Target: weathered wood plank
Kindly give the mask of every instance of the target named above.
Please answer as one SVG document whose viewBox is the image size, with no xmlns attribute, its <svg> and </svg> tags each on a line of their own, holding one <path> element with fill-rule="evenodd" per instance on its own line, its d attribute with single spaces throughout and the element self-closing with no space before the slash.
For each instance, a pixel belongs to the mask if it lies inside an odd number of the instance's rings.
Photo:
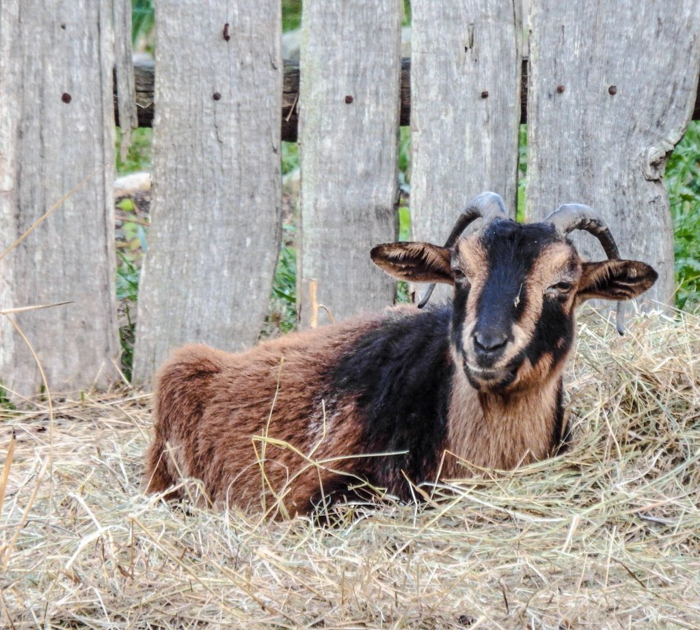
<svg viewBox="0 0 700 630">
<path fill-rule="evenodd" d="M 134 373 L 136 382 L 147 383 L 172 348 L 186 342 L 203 342 L 228 350 L 238 350 L 255 342 L 266 314 L 279 243 L 281 202 L 280 145 L 280 122 L 282 79 L 279 0 L 212 0 L 203 12 L 199 0 L 158 0 L 156 34 L 158 40 L 156 84 L 157 113 L 153 162 L 154 197 L 149 247 L 140 289 Z"/>
<path fill-rule="evenodd" d="M 4 0 L 0 5 L 0 253 L 5 251 L 29 227 L 84 178 L 90 179 L 0 263 L 0 310 L 5 310 L 32 305 L 71 301 L 70 305 L 13 315 L 41 360 L 51 390 L 75 390 L 108 383 L 117 377 L 115 366 L 119 351 L 116 317 L 113 197 L 113 122 L 112 83 L 113 61 L 112 7 L 109 0 L 75 0 L 49 3 L 41 0 Z M 0 382 L 21 395 L 35 395 L 43 382 L 31 353 L 5 317 L 0 317 Z"/>
<path fill-rule="evenodd" d="M 134 67 L 132 56 L 132 7 L 131 0 L 112 0 L 114 20 L 115 46 L 115 74 L 114 81 L 115 92 L 118 98 L 115 120 L 120 120 L 122 137 L 120 147 L 122 160 L 126 160 L 131 138 L 131 131 L 138 127 L 138 119 L 135 90 Z"/>
<path fill-rule="evenodd" d="M 663 178 L 666 158 L 684 132 L 692 114 L 700 65 L 700 4 L 695 0 L 678 0 L 671 9 L 667 1 L 651 0 L 639 3 L 611 3 L 604 0 L 581 0 L 576 3 L 563 3 L 552 0 L 532 0 L 532 13 L 529 141 L 528 176 L 528 214 L 539 219 L 564 201 L 590 204 L 604 213 L 624 257 L 641 259 L 653 265 L 661 275 L 649 297 L 670 303 L 674 286 L 673 228 Z M 589 234 L 575 237 L 587 256 L 604 257 L 601 248 Z"/>
<path fill-rule="evenodd" d="M 518 130 L 520 118 L 521 54 L 519 43 L 521 38 L 518 0 L 413 0 L 412 5 L 413 16 L 411 86 L 412 91 L 411 116 L 413 147 L 411 213 L 414 236 L 417 240 L 443 241 L 459 213 L 474 196 L 486 190 L 492 190 L 502 195 L 511 214 L 515 215 L 517 180 Z"/>
<path fill-rule="evenodd" d="M 304 5 L 301 57 L 300 132 L 301 199 L 300 203 L 301 245 L 299 256 L 299 291 L 302 325 L 310 321 L 309 279 L 318 281 L 318 301 L 329 308 L 335 318 L 343 318 L 360 311 L 380 308 L 393 302 L 395 282 L 372 266 L 368 252 L 375 244 L 394 240 L 396 235 L 397 170 L 400 72 L 400 0 L 378 0 L 374 3 L 352 0 L 340 4 L 311 0 Z"/>
</svg>

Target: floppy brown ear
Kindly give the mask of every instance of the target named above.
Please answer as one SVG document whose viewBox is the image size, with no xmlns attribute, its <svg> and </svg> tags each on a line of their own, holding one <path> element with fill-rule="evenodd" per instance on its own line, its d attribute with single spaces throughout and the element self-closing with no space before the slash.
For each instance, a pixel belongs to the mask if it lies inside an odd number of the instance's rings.
<svg viewBox="0 0 700 630">
<path fill-rule="evenodd" d="M 399 242 L 379 245 L 370 250 L 372 261 L 385 272 L 398 279 L 411 282 L 440 283 L 454 284 L 451 268 L 450 249 L 426 243 L 412 242 Z"/>
<path fill-rule="evenodd" d="M 642 262 L 627 260 L 612 260 L 583 264 L 583 271 L 576 297 L 578 303 L 595 298 L 619 301 L 632 299 L 640 295 L 652 287 L 658 277 L 657 272 L 650 266 Z"/>
</svg>

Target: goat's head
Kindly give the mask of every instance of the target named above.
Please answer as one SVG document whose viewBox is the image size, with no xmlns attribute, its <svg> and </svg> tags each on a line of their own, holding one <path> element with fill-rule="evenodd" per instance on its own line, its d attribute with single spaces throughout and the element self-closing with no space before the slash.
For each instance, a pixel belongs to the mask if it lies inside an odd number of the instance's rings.
<svg viewBox="0 0 700 630">
<path fill-rule="evenodd" d="M 459 218 L 445 246 L 407 242 L 379 245 L 371 251 L 372 260 L 387 273 L 399 279 L 414 282 L 446 283 L 454 286 L 453 316 L 451 333 L 452 349 L 456 362 L 462 365 L 472 386 L 481 391 L 507 392 L 542 383 L 560 370 L 573 344 L 576 308 L 587 299 L 596 298 L 620 301 L 636 297 L 651 287 L 657 278 L 656 270 L 643 262 L 620 260 L 616 244 L 602 218 L 589 207 L 581 205 L 563 205 L 543 222 L 523 225 L 507 219 L 502 199 L 494 193 L 484 193 L 476 198 Z M 586 230 L 599 238 L 609 260 L 584 263 L 566 235 L 575 229 Z M 478 217 L 484 220 L 481 230 L 467 237 L 460 237 L 465 228 Z M 427 302 L 432 286 L 420 306 Z"/>
</svg>

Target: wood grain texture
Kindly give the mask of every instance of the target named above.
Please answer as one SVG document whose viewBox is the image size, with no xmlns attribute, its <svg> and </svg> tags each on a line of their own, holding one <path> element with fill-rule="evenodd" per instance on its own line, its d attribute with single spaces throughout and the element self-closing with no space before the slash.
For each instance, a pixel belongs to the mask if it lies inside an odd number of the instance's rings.
<svg viewBox="0 0 700 630">
<path fill-rule="evenodd" d="M 52 390 L 76 390 L 109 383 L 118 377 L 115 366 L 119 351 L 116 317 L 113 186 L 114 179 L 112 78 L 113 58 L 112 6 L 110 0 L 4 0 L 0 5 L 0 252 L 4 252 L 29 227 L 84 178 L 90 179 L 0 263 L 0 310 L 71 300 L 70 305 L 13 315 L 40 358 Z M 0 380 L 4 386 L 22 395 L 36 395 L 42 382 L 32 354 L 4 316 L 0 317 Z"/>
<path fill-rule="evenodd" d="M 112 0 L 113 5 L 115 46 L 115 75 L 114 80 L 118 103 L 116 119 L 120 123 L 122 137 L 121 148 L 121 158 L 125 162 L 131 139 L 131 131 L 138 127 L 138 122 L 134 75 L 134 66 L 132 56 L 132 9 L 131 0 Z"/>
<path fill-rule="evenodd" d="M 539 220 L 563 202 L 587 203 L 603 213 L 618 243 L 622 257 L 644 260 L 660 272 L 659 280 L 648 296 L 665 303 L 671 301 L 674 284 L 673 255 L 673 230 L 663 178 L 667 156 L 681 138 L 692 115 L 700 66 L 700 4 L 695 0 L 679 0 L 671 5 L 661 0 L 628 3 L 593 0 L 565 3 L 554 0 L 532 0 L 530 51 L 528 194 L 528 216 Z M 601 248 L 588 234 L 579 234 L 574 239 L 587 257 L 605 258 Z"/>
<path fill-rule="evenodd" d="M 337 320 L 358 312 L 377 309 L 393 303 L 395 282 L 372 265 L 369 254 L 371 247 L 379 243 L 393 241 L 396 236 L 397 171 L 400 75 L 400 0 L 378 0 L 372 3 L 354 0 L 338 3 L 310 0 L 304 4 L 301 53 L 300 120 L 299 130 L 301 178 L 301 246 L 299 254 L 298 295 L 300 301 L 302 325 L 307 325 L 310 317 L 309 279 L 318 281 L 318 301 L 329 309 Z M 328 323 L 326 316 L 320 315 L 319 323 Z"/>
<path fill-rule="evenodd" d="M 518 0 L 413 0 L 412 62 L 411 71 L 411 121 L 413 148 L 411 191 L 412 228 L 415 239 L 441 243 L 447 236 L 456 218 L 470 200 L 480 193 L 489 190 L 499 193 L 504 199 L 511 214 L 515 215 L 517 181 L 518 127 L 520 120 L 521 60 L 521 26 Z"/>
<path fill-rule="evenodd" d="M 153 175 L 154 186 L 152 224 L 139 297 L 134 375 L 137 383 L 150 383 L 154 370 L 175 346 L 188 342 L 203 342 L 232 352 L 255 343 L 267 310 L 280 236 L 281 188 L 280 157 L 280 120 L 282 81 L 280 0 L 211 0 L 204 11 L 199 0 L 160 0 L 157 4 L 156 100 L 158 104 L 154 134 Z"/>
</svg>

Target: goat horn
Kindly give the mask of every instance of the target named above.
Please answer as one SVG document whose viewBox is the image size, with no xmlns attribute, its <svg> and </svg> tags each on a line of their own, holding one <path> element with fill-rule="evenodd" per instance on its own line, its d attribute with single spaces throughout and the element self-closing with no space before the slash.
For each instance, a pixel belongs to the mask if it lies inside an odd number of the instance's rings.
<svg viewBox="0 0 700 630">
<path fill-rule="evenodd" d="M 601 214 L 589 206 L 582 204 L 564 204 L 545 218 L 545 222 L 552 224 L 557 232 L 564 237 L 574 230 L 584 230 L 595 236 L 601 244 L 609 260 L 620 259 L 619 250 L 611 233 Z M 616 327 L 619 334 L 624 335 L 624 316 L 622 308 L 622 302 L 617 302 L 616 311 Z"/>
<path fill-rule="evenodd" d="M 449 248 L 453 246 L 467 227 L 475 220 L 479 218 L 483 218 L 485 224 L 497 219 L 506 219 L 507 215 L 505 205 L 500 195 L 492 192 L 484 192 L 473 199 L 457 220 L 448 238 L 445 243 L 444 247 Z M 432 283 L 428 287 L 417 306 L 420 310 L 427 304 L 435 288 L 436 284 Z"/>
</svg>

